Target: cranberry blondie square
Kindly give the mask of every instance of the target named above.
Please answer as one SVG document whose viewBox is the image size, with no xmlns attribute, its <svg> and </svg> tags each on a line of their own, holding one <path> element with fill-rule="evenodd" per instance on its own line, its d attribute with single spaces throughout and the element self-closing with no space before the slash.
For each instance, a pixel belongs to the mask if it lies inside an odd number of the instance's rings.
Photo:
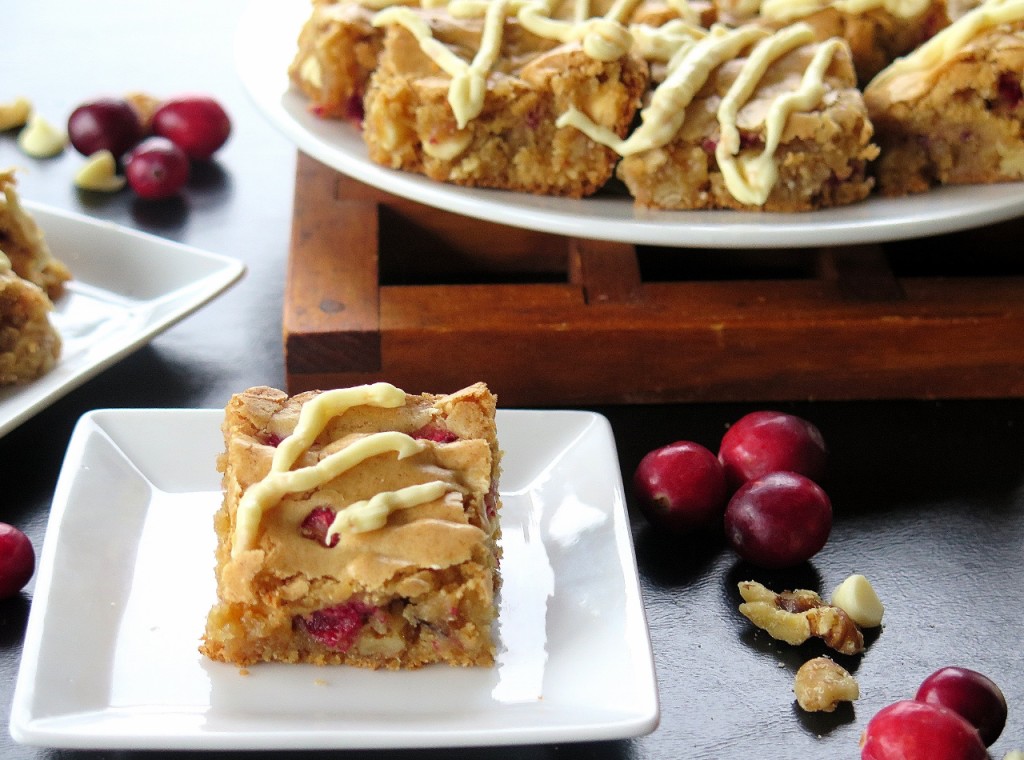
<svg viewBox="0 0 1024 760">
<path fill-rule="evenodd" d="M 556 118 L 570 108 L 579 109 L 611 133 L 626 135 L 648 84 L 649 71 L 646 61 L 630 52 L 631 38 L 621 21 L 601 18 L 586 26 L 528 14 L 528 7 L 513 15 L 513 5 L 505 0 L 495 0 L 456 16 L 448 8 L 428 10 L 392 7 L 377 15 L 373 23 L 386 28 L 384 48 L 366 94 L 363 134 L 371 160 L 389 167 L 422 174 L 436 180 L 455 184 L 570 197 L 590 196 L 612 177 L 617 155 L 575 129 L 558 127 Z"/>
<path fill-rule="evenodd" d="M 1023 0 L 989 0 L 966 14 L 909 55 L 888 66 L 865 88 L 864 95 L 882 152 L 875 167 L 880 193 L 893 196 L 924 192 L 938 185 L 988 183 L 1024 180 L 1024 7 Z"/>
<path fill-rule="evenodd" d="M 872 184 L 865 167 L 879 153 L 872 141 L 872 129 L 856 80 L 847 43 L 838 38 L 816 43 L 811 27 L 796 23 L 775 33 L 750 25 L 732 29 L 716 24 L 702 40 L 681 47 L 641 114 L 641 125 L 625 140 L 618 139 L 576 112 L 567 112 L 560 121 L 575 125 L 624 156 L 616 172 L 640 206 L 673 209 L 705 209 L 728 208 L 775 211 L 805 211 L 857 202 L 869 195 Z"/>
<path fill-rule="evenodd" d="M 373 668 L 414 668 L 431 663 L 493 665 L 495 654 L 496 591 L 499 585 L 499 451 L 495 425 L 496 397 L 481 383 L 449 395 L 411 395 L 384 382 L 370 385 L 290 396 L 273 388 L 255 387 L 235 395 L 227 405 L 223 426 L 226 448 L 217 465 L 223 476 L 224 501 L 215 518 L 217 601 L 209 614 L 201 651 L 213 659 L 244 666 L 263 661 L 345 664 Z"/>
</svg>

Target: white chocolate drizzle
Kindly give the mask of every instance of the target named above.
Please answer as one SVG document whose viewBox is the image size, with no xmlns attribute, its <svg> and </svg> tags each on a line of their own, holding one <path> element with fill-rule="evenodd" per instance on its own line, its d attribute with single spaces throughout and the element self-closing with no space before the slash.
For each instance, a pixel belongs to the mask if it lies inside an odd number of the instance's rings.
<svg viewBox="0 0 1024 760">
<path fill-rule="evenodd" d="M 650 102 L 641 112 L 641 124 L 627 139 L 621 139 L 610 130 L 597 126 L 584 113 L 571 108 L 556 121 L 558 127 L 570 125 L 585 133 L 590 138 L 613 149 L 623 157 L 664 146 L 676 135 L 684 123 L 686 108 L 707 81 L 712 71 L 723 63 L 734 58 L 745 48 L 754 42 L 769 35 L 769 31 L 753 26 L 730 29 L 716 24 L 704 38 L 692 43 L 684 43 L 668 63 L 669 75 L 653 92 Z"/>
<path fill-rule="evenodd" d="M 885 86 L 892 87 L 894 99 L 908 99 L 919 95 L 931 85 L 918 74 L 934 71 L 954 57 L 956 53 L 978 35 L 992 28 L 1024 19 L 1024 0 L 988 0 L 962 16 L 950 25 L 940 31 L 908 55 L 897 59 L 875 77 L 865 90 Z M 911 76 L 903 87 L 897 86 L 896 80 L 907 75 Z"/>
<path fill-rule="evenodd" d="M 934 0 L 762 0 L 759 11 L 761 16 L 774 21 L 787 22 L 807 17 L 826 9 L 833 8 L 841 12 L 853 15 L 861 15 L 873 10 L 881 9 L 896 17 L 906 19 L 914 18 L 924 13 Z"/>
<path fill-rule="evenodd" d="M 237 507 L 232 549 L 233 558 L 254 547 L 260 523 L 264 512 L 276 506 L 285 495 L 311 490 L 335 478 L 366 460 L 383 453 L 394 452 L 402 459 L 422 451 L 429 444 L 397 431 L 387 431 L 368 435 L 326 456 L 314 465 L 292 469 L 296 461 L 309 448 L 331 419 L 360 404 L 392 409 L 405 404 L 405 393 L 386 382 L 323 392 L 303 405 L 294 431 L 279 444 L 272 459 L 270 470 L 264 478 L 246 489 Z M 329 536 L 345 530 L 360 531 L 373 530 L 383 526 L 390 512 L 438 499 L 452 487 L 443 481 L 434 481 L 391 492 L 384 492 L 364 502 L 357 502 L 339 511 L 329 530 Z"/>
<path fill-rule="evenodd" d="M 596 60 L 605 61 L 614 61 L 626 54 L 632 48 L 632 37 L 625 24 L 640 0 L 616 0 L 603 17 L 590 17 L 588 0 L 577 0 L 572 20 L 560 20 L 552 17 L 554 0 L 538 0 L 527 4 L 519 10 L 517 17 L 524 28 L 538 36 L 563 43 L 580 42 L 585 53 Z"/>
</svg>

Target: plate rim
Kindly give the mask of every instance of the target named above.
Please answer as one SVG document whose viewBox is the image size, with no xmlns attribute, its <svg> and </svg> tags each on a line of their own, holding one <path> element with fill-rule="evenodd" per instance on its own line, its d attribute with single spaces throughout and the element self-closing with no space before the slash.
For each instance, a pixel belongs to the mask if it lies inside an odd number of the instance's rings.
<svg viewBox="0 0 1024 760">
<path fill-rule="evenodd" d="M 190 281 L 191 292 L 181 295 L 180 303 L 141 325 L 139 330 L 131 334 L 131 339 L 117 343 L 116 348 L 76 367 L 69 377 L 45 391 L 39 390 L 54 384 L 53 370 L 24 385 L 4 388 L 11 394 L 0 401 L 0 438 L 86 382 L 123 359 L 165 331 L 226 292 L 246 274 L 247 267 L 241 260 L 122 225 L 24 198 L 22 203 L 39 225 L 49 242 L 53 240 L 46 219 L 54 218 L 93 230 L 102 235 L 112 235 L 140 241 L 176 252 L 183 252 L 196 259 L 217 265 L 216 269 Z M 172 290 L 141 300 L 141 304 L 154 304 L 179 289 Z M 17 409 L 13 403 L 10 413 L 5 414 L 5 407 L 20 398 L 29 398 L 28 402 Z M 58 368 L 64 358 L 58 357 Z M 72 282 L 77 282 L 72 270 Z"/>
<path fill-rule="evenodd" d="M 768 249 L 877 244 L 962 231 L 1011 219 L 1024 214 L 1024 182 L 940 187 L 927 193 L 895 199 L 875 195 L 862 202 L 833 209 L 793 213 L 723 210 L 677 211 L 636 209 L 629 198 L 615 199 L 595 197 L 581 200 L 536 196 L 509 191 L 456 186 L 377 165 L 369 160 L 365 150 L 349 150 L 318 137 L 310 127 L 346 127 L 340 122 L 330 122 L 310 116 L 285 71 L 291 59 L 285 55 L 299 35 L 297 25 L 291 38 L 280 34 L 269 40 L 253 32 L 269 29 L 268 17 L 298 24 L 309 14 L 298 14 L 307 7 L 298 0 L 250 0 L 240 15 L 234 41 L 234 59 L 237 76 L 258 111 L 299 149 L 319 161 L 370 186 L 432 207 L 474 218 L 541 232 L 680 250 L 687 248 L 736 249 Z M 598 211 L 608 202 L 619 203 L 617 216 L 603 220 Z M 585 215 L 571 212 L 572 207 L 585 204 L 593 211 Z"/>
<path fill-rule="evenodd" d="M 621 566 L 625 596 L 625 639 L 634 649 L 639 690 L 648 695 L 646 702 L 615 713 L 601 713 L 602 721 L 578 721 L 523 727 L 488 727 L 467 731 L 449 725 L 428 733 L 419 728 L 404 732 L 389 728 L 390 741 L 380 742 L 380 728 L 319 730 L 312 728 L 204 732 L 199 730 L 144 734 L 109 730 L 109 717 L 121 708 L 107 704 L 104 708 L 40 717 L 32 715 L 32 698 L 36 691 L 39 660 L 47 614 L 47 599 L 53 587 L 55 559 L 60 543 L 61 524 L 73 506 L 69 497 L 78 478 L 77 465 L 88 450 L 93 435 L 101 434 L 114 444 L 130 465 L 141 457 L 121 446 L 111 426 L 131 417 L 140 425 L 158 417 L 186 422 L 186 426 L 220 425 L 222 409 L 102 408 L 83 413 L 75 425 L 59 475 L 39 557 L 39 565 L 11 707 L 9 733 L 20 744 L 70 749 L 237 749 L 396 749 L 489 746 L 624 739 L 651 733 L 661 720 L 656 670 L 620 472 L 611 474 L 617 490 L 608 500 L 610 543 Z M 507 414 L 524 420 L 528 415 L 543 416 L 560 413 L 581 420 L 618 465 L 613 433 L 607 417 L 589 410 L 498 409 L 498 425 Z M 633 641 L 640 625 L 644 642 Z M 523 709 L 523 704 L 509 704 L 510 711 Z M 150 488 L 158 488 L 145 476 Z"/>
</svg>

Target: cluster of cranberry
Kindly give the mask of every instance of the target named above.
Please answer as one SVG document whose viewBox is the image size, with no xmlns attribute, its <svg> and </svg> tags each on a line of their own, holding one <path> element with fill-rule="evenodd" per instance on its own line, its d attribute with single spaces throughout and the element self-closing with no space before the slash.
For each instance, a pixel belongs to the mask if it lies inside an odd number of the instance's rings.
<svg viewBox="0 0 1024 760">
<path fill-rule="evenodd" d="M 898 701 L 880 710 L 868 723 L 861 740 L 861 760 L 985 760 L 989 757 L 986 748 L 995 742 L 1002 732 L 1007 718 L 1008 710 L 1006 699 L 998 685 L 985 675 L 963 667 L 945 667 L 928 676 L 921 684 L 914 698 Z"/>
<path fill-rule="evenodd" d="M 652 524 L 678 532 L 694 532 L 724 529 L 727 540 L 740 557 L 762 568 L 792 567 L 811 558 L 824 546 L 832 529 L 832 508 L 830 499 L 817 482 L 824 474 L 828 451 L 820 431 L 813 424 L 795 415 L 774 411 L 756 411 L 741 418 L 725 432 L 717 455 L 693 441 L 679 441 L 651 451 L 640 462 L 632 480 L 640 508 Z"/>
<path fill-rule="evenodd" d="M 107 150 L 122 166 L 127 183 L 140 198 L 161 199 L 173 196 L 184 186 L 190 174 L 191 162 L 208 160 L 227 140 L 231 131 L 231 122 L 224 108 L 213 98 L 203 95 L 183 95 L 155 103 L 151 116 L 141 112 L 139 107 L 126 98 L 103 97 L 78 105 L 68 119 L 68 139 L 77 151 L 89 158 Z"/>
</svg>

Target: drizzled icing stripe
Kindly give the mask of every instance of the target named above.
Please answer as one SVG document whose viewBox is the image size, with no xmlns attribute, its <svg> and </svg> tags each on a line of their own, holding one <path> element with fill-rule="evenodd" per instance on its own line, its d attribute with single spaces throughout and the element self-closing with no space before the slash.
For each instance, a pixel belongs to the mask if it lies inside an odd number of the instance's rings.
<svg viewBox="0 0 1024 760">
<path fill-rule="evenodd" d="M 928 82 L 916 76 L 920 73 L 934 71 L 954 57 L 956 53 L 974 38 L 986 30 L 1003 24 L 1016 22 L 1024 19 L 1024 0 L 988 0 L 962 16 L 949 26 L 943 29 L 908 55 L 897 59 L 877 75 L 865 90 L 894 85 L 894 80 L 906 75 L 914 75 L 903 88 L 893 87 L 895 99 L 910 99 L 930 87 Z"/>
<path fill-rule="evenodd" d="M 782 22 L 786 22 L 804 18 L 829 8 L 853 15 L 860 15 L 876 9 L 882 9 L 899 18 L 909 19 L 922 15 L 934 0 L 763 0 L 760 5 L 760 15 L 765 18 Z"/>
<path fill-rule="evenodd" d="M 265 512 L 278 504 L 284 495 L 311 490 L 335 478 L 366 460 L 383 453 L 394 452 L 402 459 L 422 451 L 428 444 L 400 432 L 388 431 L 368 435 L 325 457 L 314 465 L 292 470 L 295 461 L 309 448 L 331 419 L 358 405 L 394 408 L 404 405 L 406 393 L 387 383 L 369 385 L 323 392 L 303 405 L 294 432 L 280 443 L 274 454 L 269 472 L 263 479 L 249 487 L 239 501 L 232 544 L 232 559 L 255 546 L 259 525 Z M 332 524 L 331 529 L 336 533 L 344 529 L 371 530 L 383 526 L 389 511 L 435 500 L 452 487 L 442 481 L 434 481 L 413 488 L 379 494 L 367 502 L 357 502 L 355 511 Z M 339 511 L 339 516 L 346 514 L 347 509 Z"/>
<path fill-rule="evenodd" d="M 625 24 L 640 0 L 616 0 L 603 17 L 590 17 L 588 0 L 577 0 L 573 20 L 565 21 L 552 18 L 553 0 L 541 0 L 526 4 L 518 13 L 518 19 L 527 30 L 538 36 L 563 43 L 580 42 L 585 53 L 592 58 L 602 61 L 614 61 L 626 54 L 632 46 L 632 38 Z"/>
<path fill-rule="evenodd" d="M 630 31 L 633 37 L 633 51 L 646 60 L 651 61 L 668 62 L 683 47 L 706 37 L 708 30 L 680 19 L 674 19 L 659 27 L 643 24 L 630 25 Z"/>
</svg>

